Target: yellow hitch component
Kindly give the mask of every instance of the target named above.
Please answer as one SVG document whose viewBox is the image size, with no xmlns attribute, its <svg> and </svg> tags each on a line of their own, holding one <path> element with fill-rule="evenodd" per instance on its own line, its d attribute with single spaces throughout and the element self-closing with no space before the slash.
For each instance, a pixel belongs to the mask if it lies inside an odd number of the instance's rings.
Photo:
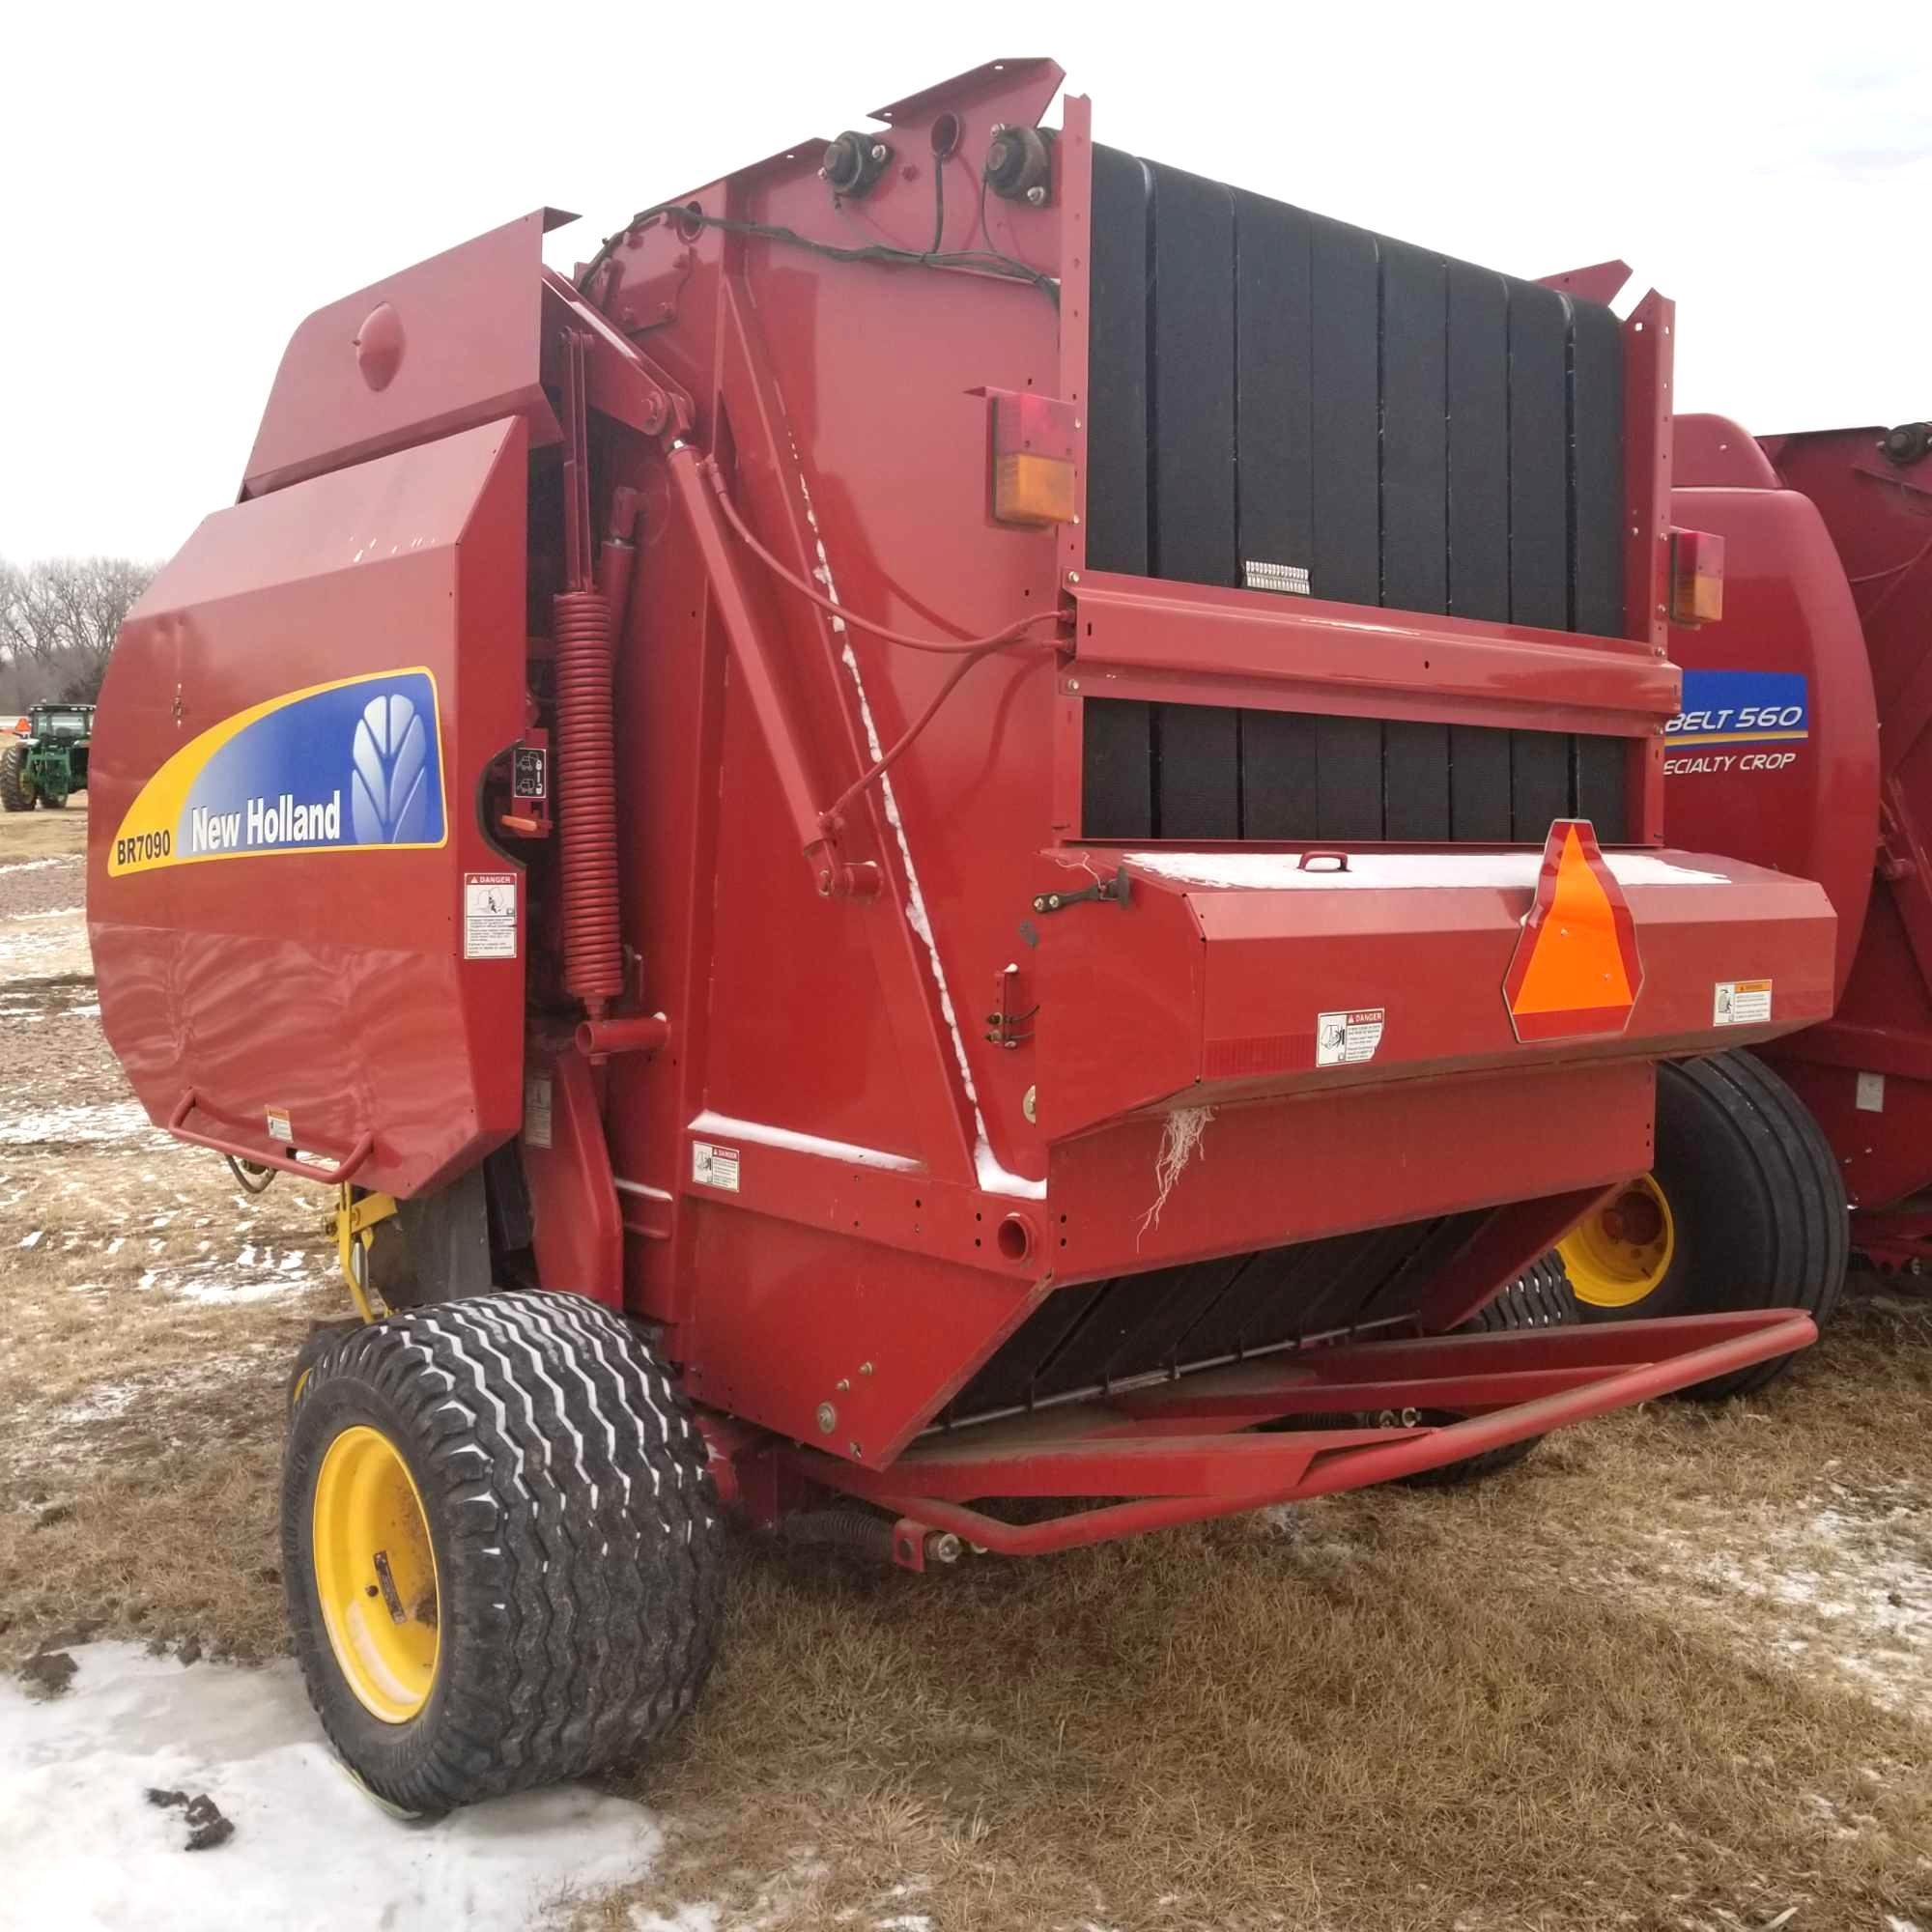
<svg viewBox="0 0 1932 1932">
<path fill-rule="evenodd" d="M 420 1494 L 401 1452 L 383 1432 L 365 1424 L 345 1429 L 329 1445 L 317 1473 L 312 1511 L 311 1543 L 317 1598 L 337 1664 L 354 1694 L 380 1721 L 405 1723 L 422 1711 L 434 1687 L 440 1654 L 440 1595 L 434 1549 Z"/>
<path fill-rule="evenodd" d="M 1630 1311 L 1651 1294 L 1664 1280 L 1675 1255 L 1675 1222 L 1667 1199 L 1652 1176 L 1644 1175 L 1632 1181 L 1616 1198 L 1576 1227 L 1557 1245 L 1577 1298 L 1589 1306 Z"/>
<path fill-rule="evenodd" d="M 340 1269 L 361 1320 L 368 1323 L 377 1320 L 368 1294 L 369 1252 L 373 1244 L 375 1226 L 397 1213 L 397 1202 L 388 1194 L 369 1192 L 358 1195 L 352 1184 L 344 1182 L 339 1187 L 337 1208 L 324 1219 L 324 1232 L 335 1242 Z"/>
</svg>

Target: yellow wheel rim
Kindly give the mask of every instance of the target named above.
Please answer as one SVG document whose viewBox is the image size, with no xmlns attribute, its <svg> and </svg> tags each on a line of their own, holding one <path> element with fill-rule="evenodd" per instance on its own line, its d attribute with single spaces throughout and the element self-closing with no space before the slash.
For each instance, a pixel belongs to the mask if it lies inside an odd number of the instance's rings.
<svg viewBox="0 0 1932 1932">
<path fill-rule="evenodd" d="M 1644 1300 L 1662 1283 L 1675 1254 L 1675 1223 L 1667 1199 L 1651 1175 L 1638 1178 L 1559 1241 L 1558 1248 L 1577 1298 L 1598 1308 L 1628 1310 Z"/>
<path fill-rule="evenodd" d="M 312 1546 L 317 1595 L 337 1664 L 355 1696 L 379 1720 L 404 1723 L 421 1712 L 434 1686 L 440 1650 L 440 1602 L 435 1555 L 420 1495 L 402 1455 L 391 1440 L 374 1426 L 349 1427 L 328 1445 L 317 1476 L 312 1513 Z"/>
</svg>

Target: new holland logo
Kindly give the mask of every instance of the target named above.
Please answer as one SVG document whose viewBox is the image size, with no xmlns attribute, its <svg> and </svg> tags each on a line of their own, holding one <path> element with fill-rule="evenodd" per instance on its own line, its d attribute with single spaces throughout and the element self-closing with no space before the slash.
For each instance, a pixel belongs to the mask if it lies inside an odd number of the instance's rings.
<svg viewBox="0 0 1932 1932">
<path fill-rule="evenodd" d="M 355 728 L 353 753 L 352 825 L 359 843 L 419 843 L 429 813 L 430 739 L 421 716 L 408 696 L 394 692 L 370 699 Z"/>
<path fill-rule="evenodd" d="M 282 853 L 440 846 L 446 838 L 437 693 L 430 671 L 419 668 L 371 674 L 290 693 L 225 719 L 175 753 L 148 781 L 122 820 L 109 855 L 109 876 L 208 861 Z"/>
</svg>

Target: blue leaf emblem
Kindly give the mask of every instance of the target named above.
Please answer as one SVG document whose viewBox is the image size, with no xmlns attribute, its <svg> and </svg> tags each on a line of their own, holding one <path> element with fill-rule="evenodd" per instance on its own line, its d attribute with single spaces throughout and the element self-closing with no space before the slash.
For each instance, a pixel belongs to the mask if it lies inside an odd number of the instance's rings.
<svg viewBox="0 0 1932 1932">
<path fill-rule="evenodd" d="M 429 800 L 427 785 L 428 740 L 424 724 L 412 701 L 397 693 L 376 697 L 365 707 L 355 733 L 352 781 L 352 821 L 355 841 L 362 843 L 418 842 L 426 836 Z"/>
</svg>

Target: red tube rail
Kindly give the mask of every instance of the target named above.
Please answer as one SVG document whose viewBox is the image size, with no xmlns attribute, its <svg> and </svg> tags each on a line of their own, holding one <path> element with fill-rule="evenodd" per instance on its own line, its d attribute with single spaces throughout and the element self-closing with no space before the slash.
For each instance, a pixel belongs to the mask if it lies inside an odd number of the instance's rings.
<svg viewBox="0 0 1932 1932">
<path fill-rule="evenodd" d="M 1305 1406 L 1297 1398 L 1319 1390 L 1321 1408 L 1352 1409 L 1397 1375 L 1429 1383 L 1415 1406 L 1444 1410 L 1484 1407 L 1504 1393 L 1497 1383 L 1513 1375 L 1548 1392 L 1438 1427 L 1251 1434 L 1247 1427 L 1181 1435 L 1171 1432 L 1206 1414 L 1184 1378 L 1123 1417 L 1121 1406 L 1095 1401 L 1094 1426 L 1083 1432 L 1070 1410 L 1050 1411 L 1006 1430 L 991 1424 L 982 1449 L 969 1430 L 876 1470 L 804 1447 L 780 1452 L 794 1474 L 1008 1556 L 1040 1554 L 1404 1477 L 1682 1388 L 1810 1345 L 1818 1334 L 1810 1316 L 1788 1309 L 1759 1309 L 1566 1329 L 1354 1345 L 1281 1363 L 1282 1385 L 1272 1401 L 1264 1386 L 1246 1390 L 1242 1422 Z M 1009 1523 L 958 1498 L 1111 1495 L 1129 1498 L 1036 1523 Z M 1262 1370 L 1257 1364 L 1221 1379 L 1224 1385 Z"/>
<path fill-rule="evenodd" d="M 167 1122 L 167 1131 L 184 1142 L 256 1165 L 266 1166 L 324 1184 L 338 1184 L 348 1180 L 364 1165 L 374 1149 L 374 1132 L 365 1132 L 328 1168 L 302 1161 L 268 1146 L 253 1145 L 189 1129 L 185 1123 L 198 1103 L 192 1088 L 185 1093 Z"/>
</svg>

